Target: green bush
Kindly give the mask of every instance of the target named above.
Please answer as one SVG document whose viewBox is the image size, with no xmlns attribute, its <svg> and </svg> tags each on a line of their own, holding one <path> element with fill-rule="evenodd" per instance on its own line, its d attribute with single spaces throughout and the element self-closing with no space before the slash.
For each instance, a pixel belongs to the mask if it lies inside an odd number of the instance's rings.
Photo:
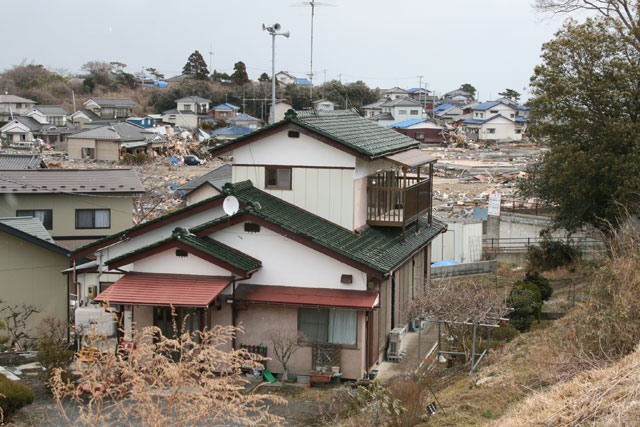
<svg viewBox="0 0 640 427">
<path fill-rule="evenodd" d="M 553 290 L 548 279 L 542 276 L 539 272 L 535 271 L 526 273 L 525 281 L 536 285 L 540 291 L 542 299 L 542 301 L 546 301 L 552 296 Z"/>
<path fill-rule="evenodd" d="M 143 164 L 148 161 L 148 156 L 144 153 L 142 152 L 138 152 L 140 153 L 134 154 L 129 153 L 123 156 L 122 164 L 123 163 L 129 165 L 139 165 Z"/>
<path fill-rule="evenodd" d="M 507 300 L 507 304 L 514 309 L 509 315 L 511 325 L 521 332 L 525 332 L 529 330 L 531 325 L 535 319 L 539 317 L 542 305 L 541 294 L 537 286 L 531 283 L 520 281 L 515 282 Z"/>
<path fill-rule="evenodd" d="M 543 271 L 573 264 L 579 258 L 579 254 L 578 250 L 567 243 L 557 240 L 553 240 L 547 231 L 542 234 L 543 240 L 536 246 L 529 246 L 527 253 L 527 260 L 531 268 L 538 269 Z"/>
<path fill-rule="evenodd" d="M 69 350 L 66 346 L 56 342 L 50 338 L 41 338 L 38 343 L 38 349 L 37 360 L 44 369 L 42 373 L 42 379 L 47 385 L 54 372 L 55 369 L 62 369 L 62 377 L 65 381 L 70 377 L 69 367 L 73 359 L 73 351 Z"/>
<path fill-rule="evenodd" d="M 514 326 L 510 324 L 504 324 L 497 328 L 492 328 L 491 333 L 491 341 L 500 344 L 509 342 L 515 338 L 518 334 L 518 330 Z"/>
<path fill-rule="evenodd" d="M 35 397 L 33 392 L 30 388 L 23 384 L 12 381 L 5 377 L 4 375 L 0 374 L 0 408 L 2 409 L 2 413 L 5 418 L 22 407 L 31 404 Z"/>
</svg>

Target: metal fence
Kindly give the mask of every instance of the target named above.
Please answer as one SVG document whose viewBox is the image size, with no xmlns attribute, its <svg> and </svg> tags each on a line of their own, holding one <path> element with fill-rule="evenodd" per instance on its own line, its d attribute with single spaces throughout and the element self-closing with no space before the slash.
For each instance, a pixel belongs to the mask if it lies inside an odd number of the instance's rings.
<svg viewBox="0 0 640 427">
<path fill-rule="evenodd" d="M 530 246 L 539 244 L 543 239 L 539 237 L 527 238 L 497 238 L 485 237 L 483 240 L 483 251 L 486 253 L 519 253 L 526 252 Z M 589 236 L 582 236 L 580 237 L 562 237 L 552 238 L 553 241 L 560 241 L 578 249 L 581 253 L 596 252 L 603 252 L 606 248 L 605 244 L 602 239 Z"/>
</svg>

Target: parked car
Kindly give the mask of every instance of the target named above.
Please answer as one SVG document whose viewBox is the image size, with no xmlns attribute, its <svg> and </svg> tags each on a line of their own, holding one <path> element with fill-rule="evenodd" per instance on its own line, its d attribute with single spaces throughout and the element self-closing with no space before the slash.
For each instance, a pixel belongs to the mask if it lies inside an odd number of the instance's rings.
<svg viewBox="0 0 640 427">
<path fill-rule="evenodd" d="M 204 163 L 205 161 L 201 159 L 194 155 L 189 155 L 184 157 L 184 164 L 189 165 L 200 165 Z"/>
</svg>

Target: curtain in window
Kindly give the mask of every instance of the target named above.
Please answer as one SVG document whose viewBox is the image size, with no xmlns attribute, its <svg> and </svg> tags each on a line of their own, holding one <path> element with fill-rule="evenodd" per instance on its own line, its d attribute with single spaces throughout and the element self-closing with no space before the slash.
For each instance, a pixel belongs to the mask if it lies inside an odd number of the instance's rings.
<svg viewBox="0 0 640 427">
<path fill-rule="evenodd" d="M 278 184 L 276 184 L 280 187 L 289 187 L 290 185 L 290 176 L 291 170 L 287 169 L 278 169 L 277 172 L 277 180 Z"/>
<path fill-rule="evenodd" d="M 110 226 L 110 221 L 109 214 L 110 214 L 109 210 L 96 210 L 95 213 L 95 227 L 98 228 L 109 228 Z"/>
<path fill-rule="evenodd" d="M 356 343 L 357 327 L 357 311 L 339 310 L 330 310 L 329 317 L 329 342 L 335 344 L 342 344 L 355 345 Z"/>
<path fill-rule="evenodd" d="M 37 211 L 33 211 L 34 215 L 35 218 L 39 219 L 42 224 L 45 224 L 46 216 L 47 212 L 43 211 L 41 211 L 35 210 Z"/>
<path fill-rule="evenodd" d="M 77 227 L 80 228 L 92 228 L 93 226 L 93 211 L 87 210 L 78 210 L 80 211 L 76 211 Z"/>
<path fill-rule="evenodd" d="M 308 341 L 322 343 L 327 342 L 327 310 L 323 309 L 317 309 L 299 308 L 299 319 L 300 329 L 304 334 Z"/>
</svg>

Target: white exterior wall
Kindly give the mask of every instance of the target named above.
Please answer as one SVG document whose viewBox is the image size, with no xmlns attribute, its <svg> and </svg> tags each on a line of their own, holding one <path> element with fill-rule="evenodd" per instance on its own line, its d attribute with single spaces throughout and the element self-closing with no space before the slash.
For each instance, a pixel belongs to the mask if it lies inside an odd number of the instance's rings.
<svg viewBox="0 0 640 427">
<path fill-rule="evenodd" d="M 299 138 L 288 138 L 286 130 L 235 150 L 233 154 L 232 183 L 251 179 L 254 186 L 299 207 L 349 229 L 354 228 L 354 171 L 356 164 L 354 156 L 301 133 Z M 292 190 L 273 190 L 265 189 L 265 165 L 292 166 Z M 259 165 L 257 166 L 240 166 L 242 165 Z"/>
<path fill-rule="evenodd" d="M 153 273 L 176 274 L 201 275 L 212 276 L 235 276 L 231 272 L 194 255 L 190 254 L 186 257 L 178 257 L 175 253 L 176 249 L 173 248 L 168 250 L 134 262 L 130 271 Z"/>
<path fill-rule="evenodd" d="M 515 130 L 516 128 L 515 122 L 511 121 L 508 119 L 501 117 L 481 125 L 479 133 L 479 140 L 496 140 L 507 139 L 522 140 L 522 134 L 516 134 Z M 489 129 L 495 129 L 495 133 L 489 133 Z"/>
<path fill-rule="evenodd" d="M 244 231 L 244 224 L 239 224 L 219 231 L 208 236 L 262 261 L 262 267 L 249 279 L 245 280 L 241 283 L 268 285 L 302 287 L 309 288 L 358 290 L 363 291 L 367 289 L 367 275 L 363 272 L 270 230 L 264 227 L 257 233 L 249 233 Z M 340 280 L 342 274 L 349 274 L 353 276 L 353 284 L 341 284 Z"/>
<path fill-rule="evenodd" d="M 187 206 L 191 205 L 220 194 L 220 192 L 210 185 L 205 185 L 192 191 L 185 196 L 187 204 Z"/>
<path fill-rule="evenodd" d="M 187 228 L 196 226 L 224 215 L 224 212 L 221 206 L 217 206 L 208 210 L 190 216 L 154 230 L 127 240 L 118 243 L 98 251 L 98 260 L 103 262 L 107 260 L 149 245 L 171 236 L 174 229 L 178 227 L 183 227 Z"/>
</svg>

